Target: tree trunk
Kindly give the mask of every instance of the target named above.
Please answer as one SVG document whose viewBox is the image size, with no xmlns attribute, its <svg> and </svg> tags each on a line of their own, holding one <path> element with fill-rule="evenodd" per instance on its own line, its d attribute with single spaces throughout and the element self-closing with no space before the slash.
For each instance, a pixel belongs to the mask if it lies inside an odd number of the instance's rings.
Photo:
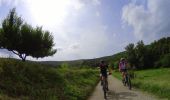
<svg viewBox="0 0 170 100">
<path fill-rule="evenodd" d="M 27 55 L 25 54 L 23 54 L 19 57 L 21 58 L 24 63 L 26 60 Z"/>
<path fill-rule="evenodd" d="M 22 61 L 25 62 L 25 60 L 26 59 L 22 58 Z"/>
<path fill-rule="evenodd" d="M 24 63 L 26 60 L 27 54 L 22 54 L 13 50 L 12 51 L 13 53 L 19 56 L 22 60 Z"/>
</svg>

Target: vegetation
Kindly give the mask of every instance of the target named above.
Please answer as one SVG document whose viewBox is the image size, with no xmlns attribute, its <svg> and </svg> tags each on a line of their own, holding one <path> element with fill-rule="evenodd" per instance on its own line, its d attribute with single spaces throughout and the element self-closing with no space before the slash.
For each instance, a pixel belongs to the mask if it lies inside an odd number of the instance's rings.
<svg viewBox="0 0 170 100">
<path fill-rule="evenodd" d="M 142 40 L 136 43 L 138 44 L 131 43 L 125 47 L 125 50 L 127 51 L 122 52 L 109 56 L 99 58 L 91 59 L 86 59 L 71 61 L 63 61 L 59 62 L 53 61 L 41 62 L 44 63 L 55 65 L 59 65 L 58 66 L 62 64 L 63 63 L 67 63 L 72 66 L 86 66 L 97 67 L 100 61 L 101 60 L 105 60 L 112 68 L 117 69 L 120 58 L 124 57 L 125 59 L 126 57 L 129 63 L 129 66 L 134 67 L 134 66 L 138 69 L 146 69 L 153 68 L 166 67 L 170 67 L 170 37 L 166 37 L 168 38 L 163 38 L 159 40 L 155 41 L 152 43 L 148 45 L 145 45 Z"/>
<path fill-rule="evenodd" d="M 152 69 L 146 70 L 136 71 L 135 73 L 136 77 L 132 80 L 132 86 L 138 88 L 143 89 L 141 90 L 147 91 L 156 95 L 157 96 L 161 97 L 162 98 L 168 98 L 168 100 L 170 99 L 170 77 L 169 79 L 170 68 L 162 68 L 158 69 Z M 120 72 L 114 72 L 113 75 L 119 79 L 121 79 L 121 75 Z"/>
<path fill-rule="evenodd" d="M 85 67 L 84 68 L 76 67 L 71 67 L 66 64 L 61 65 L 63 66 L 57 67 L 53 67 L 30 62 L 26 62 L 24 63 L 18 60 L 10 59 L 0 59 L 0 99 L 7 100 L 13 100 L 17 99 L 28 100 L 77 100 L 85 100 L 95 86 L 98 81 L 98 72 L 94 69 L 89 68 Z"/>
<path fill-rule="evenodd" d="M 128 61 L 129 61 L 131 66 L 136 66 L 137 69 L 155 68 L 162 67 L 170 67 L 170 37 L 166 37 L 168 38 L 163 38 L 157 41 L 155 41 L 149 45 L 144 45 L 143 41 L 139 41 L 135 47 L 133 43 L 132 43 L 128 45 L 127 45 L 125 49 L 126 49 Z"/>
<path fill-rule="evenodd" d="M 149 45 L 145 45 L 142 40 L 136 43 L 138 44 L 131 43 L 125 47 L 126 51 L 118 53 L 114 55 L 110 56 L 93 59 L 71 61 L 55 62 L 50 62 L 50 61 L 38 63 L 28 62 L 24 63 L 18 60 L 10 59 L 0 59 L 0 99 L 6 100 L 10 99 L 11 100 L 19 99 L 30 100 L 77 100 L 85 100 L 98 81 L 98 72 L 93 68 L 98 66 L 100 60 L 104 60 L 108 63 L 111 68 L 117 69 L 119 62 L 120 58 L 125 57 L 128 61 L 131 67 L 135 66 L 138 69 L 150 69 L 150 70 L 146 70 L 136 71 L 136 78 L 132 82 L 133 86 L 153 93 L 161 97 L 165 97 L 170 99 L 170 84 L 169 86 L 170 79 L 169 77 L 170 69 L 165 67 L 170 67 L 170 37 L 166 37 L 154 42 Z M 20 57 L 24 62 L 27 56 L 31 56 L 35 58 L 41 58 L 54 55 L 56 53 L 56 49 L 53 49 L 54 44 L 53 41 L 53 37 L 49 31 L 42 30 L 42 27 L 38 27 L 34 28 L 30 25 L 24 22 L 22 18 L 18 16 L 14 9 L 12 9 L 6 18 L 2 22 L 2 28 L 0 28 L 0 48 L 9 50 Z M 121 80 L 121 75 L 116 72 L 113 74 Z M 53 68 L 49 65 L 43 65 L 45 64 L 53 64 Z M 160 67 L 164 68 L 158 69 L 151 69 L 149 68 L 158 68 Z"/>
<path fill-rule="evenodd" d="M 0 48 L 6 49 L 13 52 L 13 53 L 17 55 L 18 55 L 24 62 L 27 56 L 31 56 L 36 58 L 48 56 L 51 56 L 56 53 L 56 50 L 51 48 L 54 46 L 53 40 L 53 36 L 48 31 L 44 31 L 43 32 L 42 27 L 38 27 L 34 28 L 30 25 L 24 22 L 22 18 L 18 16 L 14 9 L 12 9 L 8 15 L 3 21 L 2 23 L 2 27 L 0 30 Z"/>
<path fill-rule="evenodd" d="M 69 65 L 70 66 L 82 67 L 83 66 L 89 66 L 93 68 L 98 67 L 98 63 L 99 64 L 101 60 L 105 60 L 109 65 L 109 66 L 113 68 L 117 68 L 118 63 L 121 57 L 125 57 L 126 56 L 126 52 L 122 52 L 115 54 L 115 55 L 98 58 L 92 59 L 83 59 L 79 60 L 67 61 L 42 61 L 38 63 L 45 64 L 53 66 L 59 66 L 63 64 L 64 63 Z"/>
</svg>

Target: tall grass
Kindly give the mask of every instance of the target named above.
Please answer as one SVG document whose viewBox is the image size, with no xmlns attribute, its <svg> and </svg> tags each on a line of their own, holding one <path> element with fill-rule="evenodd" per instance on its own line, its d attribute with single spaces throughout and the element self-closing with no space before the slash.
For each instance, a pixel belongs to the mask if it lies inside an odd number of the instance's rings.
<svg viewBox="0 0 170 100">
<path fill-rule="evenodd" d="M 13 100 L 17 99 L 28 100 L 75 100 L 82 99 L 80 100 L 86 99 L 87 95 L 88 96 L 92 89 L 96 84 L 98 80 L 98 74 L 96 70 L 87 68 L 74 68 L 67 66 L 63 66 L 59 68 L 51 67 L 46 65 L 42 65 L 29 62 L 24 62 L 24 63 L 20 61 L 12 59 L 0 59 L 0 97 L 4 100 Z"/>
<path fill-rule="evenodd" d="M 170 99 L 170 77 L 169 79 L 170 75 L 170 68 L 162 68 L 158 69 L 152 69 L 146 70 L 136 71 L 135 73 L 136 77 L 132 80 L 132 83 L 134 87 L 141 89 L 145 91 L 147 91 L 156 95 L 157 96 L 161 97 L 162 98 L 166 98 Z M 117 76 L 120 80 L 120 73 L 116 72 L 117 73 L 113 73 L 116 78 Z"/>
</svg>

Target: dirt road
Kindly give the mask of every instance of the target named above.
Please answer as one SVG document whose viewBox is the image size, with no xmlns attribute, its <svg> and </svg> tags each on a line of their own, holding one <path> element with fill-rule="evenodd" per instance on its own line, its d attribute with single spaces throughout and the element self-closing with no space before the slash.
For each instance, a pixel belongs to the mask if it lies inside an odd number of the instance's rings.
<svg viewBox="0 0 170 100">
<path fill-rule="evenodd" d="M 109 83 L 109 90 L 107 94 L 107 100 L 161 100 L 159 99 L 158 99 L 155 97 L 151 95 L 138 91 L 132 88 L 132 90 L 129 90 L 127 87 L 123 86 L 122 82 L 119 80 L 111 76 L 108 77 Z M 88 100 L 104 100 L 104 97 L 101 85 L 100 86 L 100 82 L 96 87 L 93 93 Z M 163 100 L 168 100 L 166 99 L 160 99 Z"/>
</svg>

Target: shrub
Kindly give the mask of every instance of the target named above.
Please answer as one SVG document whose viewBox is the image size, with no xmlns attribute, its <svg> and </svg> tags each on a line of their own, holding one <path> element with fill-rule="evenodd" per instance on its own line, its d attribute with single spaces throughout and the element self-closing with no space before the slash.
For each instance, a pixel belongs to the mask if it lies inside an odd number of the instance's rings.
<svg viewBox="0 0 170 100">
<path fill-rule="evenodd" d="M 166 54 L 161 61 L 162 66 L 165 67 L 170 67 L 170 54 Z"/>
<path fill-rule="evenodd" d="M 161 57 L 160 58 L 159 60 L 155 62 L 155 67 L 170 67 L 170 54 L 167 54 Z"/>
</svg>

